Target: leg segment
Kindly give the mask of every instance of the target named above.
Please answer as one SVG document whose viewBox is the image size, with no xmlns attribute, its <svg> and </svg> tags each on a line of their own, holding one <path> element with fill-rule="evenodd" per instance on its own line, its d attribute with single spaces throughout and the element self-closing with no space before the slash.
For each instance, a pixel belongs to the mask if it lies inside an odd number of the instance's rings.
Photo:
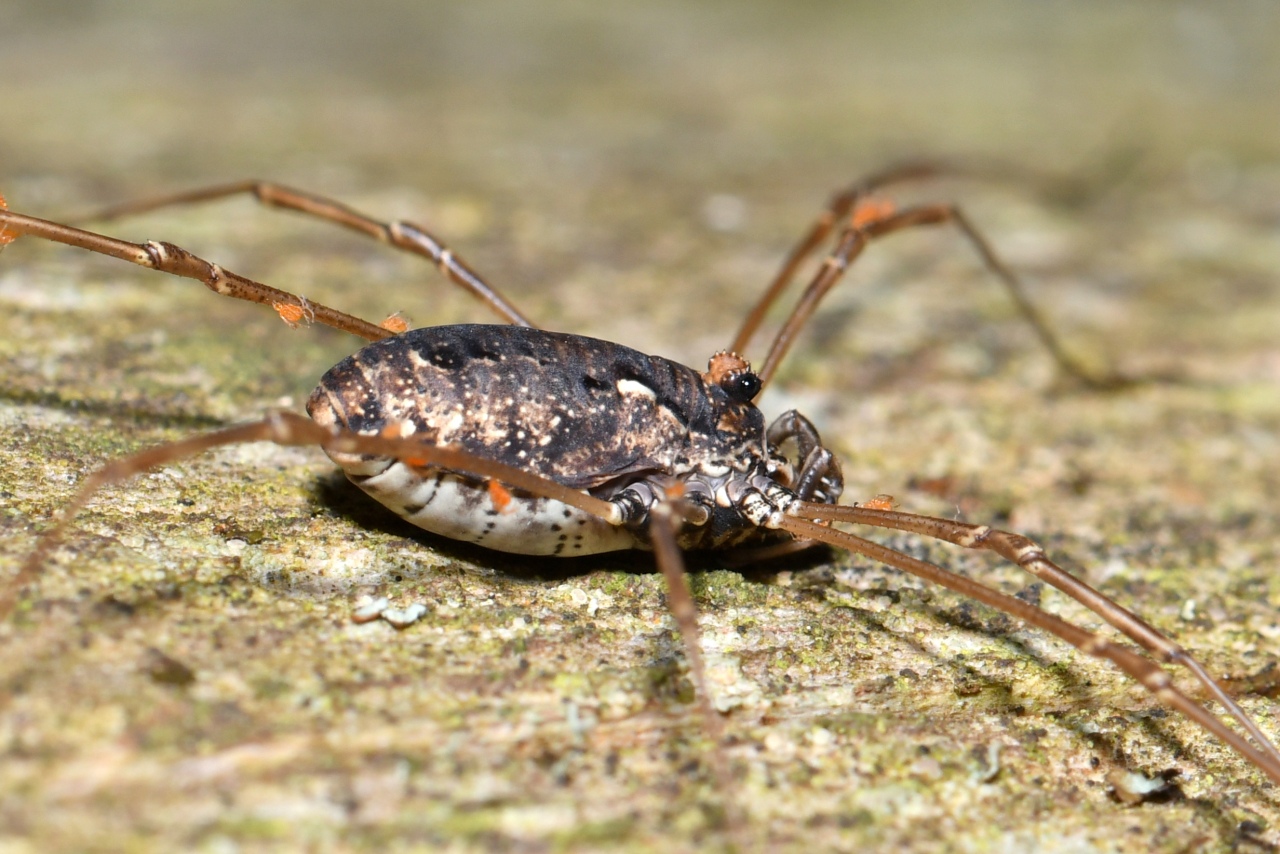
<svg viewBox="0 0 1280 854">
<path fill-rule="evenodd" d="M 921 162 L 901 164 L 863 179 L 836 193 L 802 238 L 791 249 L 779 271 L 744 321 L 737 334 L 730 349 L 743 354 L 767 312 L 791 282 L 800 266 L 829 236 L 835 225 L 850 216 L 858 202 L 880 188 L 894 184 L 932 177 L 946 170 L 942 165 Z"/>
<path fill-rule="evenodd" d="M 406 221 L 384 222 L 360 213 L 337 201 L 274 183 L 256 180 L 248 180 L 119 204 L 97 212 L 85 219 L 89 221 L 106 220 L 153 211 L 162 207 L 194 204 L 248 193 L 265 206 L 298 212 L 340 226 L 432 261 L 449 280 L 472 294 L 507 322 L 526 327 L 534 326 L 527 318 L 468 265 L 425 228 Z"/>
<path fill-rule="evenodd" d="M 489 479 L 492 485 L 501 484 L 571 505 L 615 524 L 622 524 L 624 512 L 619 505 L 583 493 L 541 476 L 447 446 L 432 445 L 421 440 L 399 437 L 398 425 L 391 425 L 380 435 L 364 435 L 340 428 L 330 430 L 299 414 L 281 410 L 256 421 L 152 448 L 108 463 L 85 478 L 77 493 L 61 510 L 14 577 L 0 582 L 0 622 L 11 614 L 23 589 L 34 580 L 77 514 L 102 489 L 159 466 L 174 463 L 218 447 L 264 441 L 284 446 L 314 446 L 342 454 L 390 456 L 416 467 L 441 467 Z M 721 744 L 721 719 L 712 706 L 700 643 L 696 609 L 688 584 L 676 537 L 678 505 L 662 499 L 650 508 L 651 538 L 659 566 L 667 582 L 669 605 L 681 634 L 707 732 L 715 742 L 713 755 L 714 771 L 721 791 L 728 792 L 732 784 Z"/>
<path fill-rule="evenodd" d="M 681 635 L 705 728 L 715 745 L 711 755 L 714 773 L 721 792 L 729 793 L 734 786 L 723 747 L 723 728 L 721 719 L 713 705 L 703 657 L 696 608 L 687 580 L 685 566 L 677 541 L 677 525 L 678 505 L 668 500 L 661 500 L 652 506 L 649 513 L 650 537 L 657 564 L 667 584 L 668 604 Z M 730 821 L 730 826 L 741 826 L 741 821 Z M 733 810 L 734 806 L 731 800 L 728 807 Z"/>
<path fill-rule="evenodd" d="M 262 441 L 288 446 L 317 446 L 334 452 L 394 457 L 409 464 L 425 468 L 437 466 L 478 476 L 568 504 L 617 524 L 621 522 L 620 512 L 615 505 L 531 473 L 446 446 L 436 446 L 411 438 L 401 438 L 389 429 L 386 435 L 368 436 L 341 429 L 328 430 L 300 414 L 285 411 L 271 414 L 257 421 L 159 446 L 110 462 L 87 477 L 75 497 L 60 511 L 51 528 L 43 534 L 17 574 L 0 587 L 0 621 L 8 617 L 22 589 L 34 579 L 78 512 L 103 488 L 153 468 L 182 460 L 218 447 Z"/>
<path fill-rule="evenodd" d="M 1280 784 L 1280 752 L 1247 714 L 1206 671 L 1183 649 L 1131 612 L 1049 561 L 1041 547 L 1020 535 L 976 525 L 870 507 L 803 503 L 791 511 L 807 520 L 793 528 L 790 517 L 781 528 L 857 552 L 976 599 L 1056 635 L 1090 655 L 1106 658 L 1146 687 L 1164 703 L 1175 708 L 1235 748 L 1276 782 Z M 1257 742 L 1257 748 L 1175 687 L 1165 671 L 1148 660 L 1028 604 L 940 568 L 847 533 L 827 528 L 808 520 L 838 521 L 911 532 L 970 548 L 994 551 L 1077 600 L 1161 661 L 1186 667 L 1197 680 Z M 816 536 L 811 529 L 828 532 L 826 536 Z"/>
<path fill-rule="evenodd" d="M 839 194 L 791 254 L 759 304 L 754 308 L 734 342 L 734 350 L 744 349 L 767 309 L 778 297 L 800 264 L 829 233 L 837 219 L 850 216 L 850 223 L 841 234 L 836 247 L 810 282 L 772 343 L 763 365 L 757 373 L 764 384 L 768 383 L 799 332 L 823 298 L 843 277 L 848 267 L 870 241 L 907 228 L 944 224 L 953 224 L 978 253 L 983 263 L 1005 286 L 1020 313 L 1061 368 L 1092 387 L 1113 388 L 1126 384 L 1126 379 L 1113 374 L 1096 377 L 1066 352 L 1051 329 L 1031 303 L 1019 278 L 1003 262 L 959 208 L 951 205 L 927 205 L 884 214 L 862 222 L 855 204 L 871 190 L 889 183 L 929 174 L 920 167 L 913 171 L 908 169 L 887 173 Z"/>
<path fill-rule="evenodd" d="M 324 324 L 369 340 L 377 340 L 392 336 L 392 331 L 364 320 L 228 271 L 172 244 L 152 241 L 142 244 L 125 241 L 69 226 L 0 209 L 0 233 L 25 234 L 102 254 L 175 276 L 197 280 L 217 294 L 273 307 L 289 323 L 303 318 Z"/>
</svg>

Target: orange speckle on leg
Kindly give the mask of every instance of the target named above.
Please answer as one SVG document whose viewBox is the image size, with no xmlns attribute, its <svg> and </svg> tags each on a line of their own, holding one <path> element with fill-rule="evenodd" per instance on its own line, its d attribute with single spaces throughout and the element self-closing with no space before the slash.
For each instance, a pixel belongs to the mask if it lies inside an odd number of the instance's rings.
<svg viewBox="0 0 1280 854">
<path fill-rule="evenodd" d="M 859 503 L 858 506 L 875 510 L 893 510 L 896 505 L 892 495 L 881 494 L 876 496 L 868 501 Z"/>
<path fill-rule="evenodd" d="M 305 315 L 304 309 L 300 306 L 288 303 L 278 302 L 273 302 L 272 307 L 286 324 L 291 328 L 297 328 L 300 322 Z"/>
<path fill-rule="evenodd" d="M 416 431 L 414 423 L 409 420 L 394 420 L 389 422 L 381 429 L 380 434 L 382 438 L 393 439 L 407 438 L 413 435 Z"/>
<path fill-rule="evenodd" d="M 859 201 L 855 207 L 850 218 L 850 225 L 855 228 L 862 228 L 871 223 L 892 216 L 896 210 L 896 206 L 890 200 L 871 197 Z"/>
<path fill-rule="evenodd" d="M 487 486 L 490 498 L 495 508 L 501 512 L 505 512 L 512 500 L 512 495 L 507 489 L 496 481 L 490 480 Z"/>
<path fill-rule="evenodd" d="M 17 239 L 18 234 L 10 233 L 4 226 L 0 226 L 0 249 Z M 0 210 L 8 210 L 7 202 L 2 194 L 0 194 Z"/>
</svg>

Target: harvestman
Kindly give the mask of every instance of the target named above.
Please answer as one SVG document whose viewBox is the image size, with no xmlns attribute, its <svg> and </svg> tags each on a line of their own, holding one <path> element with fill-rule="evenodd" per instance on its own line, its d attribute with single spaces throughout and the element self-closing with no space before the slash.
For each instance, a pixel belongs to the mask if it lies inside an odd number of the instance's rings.
<svg viewBox="0 0 1280 854">
<path fill-rule="evenodd" d="M 7 617 L 80 510 L 98 490 L 137 474 L 220 446 L 260 441 L 321 448 L 366 492 L 419 527 L 513 553 L 576 555 L 627 548 L 651 549 L 663 574 L 710 734 L 720 733 L 705 679 L 695 607 L 684 576 L 682 550 L 736 548 L 760 557 L 823 543 L 855 552 L 982 602 L 1112 663 L 1168 705 L 1222 740 L 1279 784 L 1280 752 L 1202 665 L 1145 621 L 1054 564 L 1037 544 L 1021 535 L 984 526 L 895 511 L 890 502 L 838 505 L 843 484 L 839 464 L 806 417 L 790 410 L 768 426 L 752 401 L 772 377 L 806 321 L 870 240 L 916 226 L 951 224 L 971 243 L 1061 367 L 1095 386 L 1116 381 L 1092 378 L 1067 355 L 1026 298 L 1019 282 L 959 209 L 946 204 L 895 209 L 871 198 L 873 190 L 935 171 L 919 165 L 886 171 L 839 192 L 797 244 L 727 350 L 713 355 L 705 373 L 604 341 L 540 330 L 428 231 L 411 223 L 375 221 L 335 201 L 266 182 L 241 182 L 128 204 L 100 213 L 101 219 L 249 193 L 261 203 L 310 215 L 431 259 L 449 280 L 474 294 L 508 324 L 431 327 L 407 331 L 393 319 L 378 325 L 232 273 L 167 242 L 134 243 L 5 210 L 0 198 L 0 246 L 24 233 L 199 281 L 218 294 L 272 306 L 290 326 L 301 320 L 323 323 L 373 342 L 326 373 L 306 406 L 311 418 L 288 412 L 150 449 L 109 463 L 89 476 L 0 593 L 0 619 Z M 1148 653 L 1150 659 L 1030 604 L 929 563 L 833 527 L 836 522 L 899 530 L 998 554 L 1086 606 Z M 835 246 L 802 293 L 756 372 L 739 355 L 803 264 L 835 233 Z M 1253 743 L 1175 685 L 1162 664 L 1180 664 L 1234 718 Z"/>
</svg>

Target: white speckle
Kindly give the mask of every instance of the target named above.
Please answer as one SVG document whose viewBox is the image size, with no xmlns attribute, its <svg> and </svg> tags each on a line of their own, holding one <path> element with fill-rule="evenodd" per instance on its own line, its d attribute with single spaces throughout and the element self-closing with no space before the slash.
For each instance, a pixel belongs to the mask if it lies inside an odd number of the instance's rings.
<svg viewBox="0 0 1280 854">
<path fill-rule="evenodd" d="M 1139 803 L 1148 796 L 1156 793 L 1166 788 L 1167 782 L 1161 777 L 1150 778 L 1138 772 L 1124 772 L 1117 770 L 1107 774 L 1107 782 L 1111 784 L 1115 796 L 1124 803 L 1132 805 Z"/>
<path fill-rule="evenodd" d="M 836 737 L 830 730 L 823 727 L 815 727 L 809 733 L 810 742 L 816 747 L 823 748 L 828 748 L 832 746 L 836 743 Z"/>
<path fill-rule="evenodd" d="M 1002 745 L 998 742 L 992 742 L 987 749 L 985 759 L 972 776 L 976 782 L 985 783 L 991 783 L 1001 770 L 999 759 Z"/>
<path fill-rule="evenodd" d="M 628 379 L 619 379 L 616 384 L 618 392 L 623 395 L 637 395 L 646 397 L 652 399 L 656 399 L 656 394 L 653 389 L 637 381 Z"/>
<path fill-rule="evenodd" d="M 375 598 L 366 596 L 357 601 L 357 609 L 352 615 L 352 621 L 358 623 L 365 623 L 377 619 L 389 607 L 390 603 L 386 597 L 379 597 Z"/>
<path fill-rule="evenodd" d="M 381 614 L 382 619 L 396 628 L 405 628 L 422 618 L 427 612 L 426 606 L 420 603 L 413 603 L 402 609 L 385 609 Z"/>
</svg>

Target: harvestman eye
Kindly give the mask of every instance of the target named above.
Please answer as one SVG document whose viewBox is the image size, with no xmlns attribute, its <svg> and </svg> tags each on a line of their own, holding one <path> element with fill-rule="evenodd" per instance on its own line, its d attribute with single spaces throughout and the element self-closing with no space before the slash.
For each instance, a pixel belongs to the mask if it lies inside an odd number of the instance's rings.
<svg viewBox="0 0 1280 854">
<path fill-rule="evenodd" d="M 683 551 L 736 550 L 759 558 L 822 543 L 871 558 L 999 609 L 1119 668 L 1165 704 L 1207 730 L 1276 783 L 1280 783 L 1280 752 L 1222 686 L 1182 648 L 1138 616 L 1060 568 L 1037 544 L 1019 534 L 979 525 L 895 511 L 886 503 L 838 504 L 843 482 L 838 461 L 803 414 L 789 410 L 769 424 L 752 402 L 770 381 L 807 321 L 870 241 L 919 226 L 950 225 L 968 240 L 1063 371 L 1094 387 L 1115 388 L 1126 382 L 1117 376 L 1094 377 L 1068 355 L 1024 295 L 1021 284 L 958 207 L 937 204 L 895 209 L 868 199 L 874 190 L 934 173 L 933 167 L 915 165 L 887 171 L 838 192 L 796 245 L 736 334 L 730 349 L 713 355 L 705 373 L 607 341 L 540 330 L 427 229 L 407 222 L 379 222 L 329 199 L 263 181 L 223 185 L 116 207 L 99 219 L 243 194 L 356 231 L 432 261 L 449 280 L 482 300 L 506 325 L 457 325 L 405 330 L 393 323 L 376 324 L 235 274 L 169 243 L 133 243 L 0 209 L 0 245 L 22 234 L 55 241 L 200 282 L 217 293 L 270 306 L 288 323 L 310 319 L 371 342 L 325 373 L 301 414 L 286 411 L 114 460 L 90 475 L 40 538 L 18 572 L 0 589 L 0 620 L 9 615 L 82 508 L 98 491 L 143 472 L 221 446 L 260 441 L 321 448 L 363 490 L 394 513 L 431 532 L 514 554 L 571 556 L 635 548 L 651 550 L 664 577 L 708 732 L 718 740 L 724 722 L 713 706 L 701 653 L 695 607 L 684 577 Z M 997 554 L 1083 604 L 1143 650 L 1145 655 L 980 583 L 842 530 L 838 523 L 897 530 Z M 788 289 L 801 265 L 828 244 L 831 248 L 753 370 L 743 357 L 768 311 Z M 1182 666 L 1226 714 L 1221 718 L 1173 683 L 1165 664 Z M 711 754 L 722 787 L 732 786 L 723 748 Z"/>
</svg>

